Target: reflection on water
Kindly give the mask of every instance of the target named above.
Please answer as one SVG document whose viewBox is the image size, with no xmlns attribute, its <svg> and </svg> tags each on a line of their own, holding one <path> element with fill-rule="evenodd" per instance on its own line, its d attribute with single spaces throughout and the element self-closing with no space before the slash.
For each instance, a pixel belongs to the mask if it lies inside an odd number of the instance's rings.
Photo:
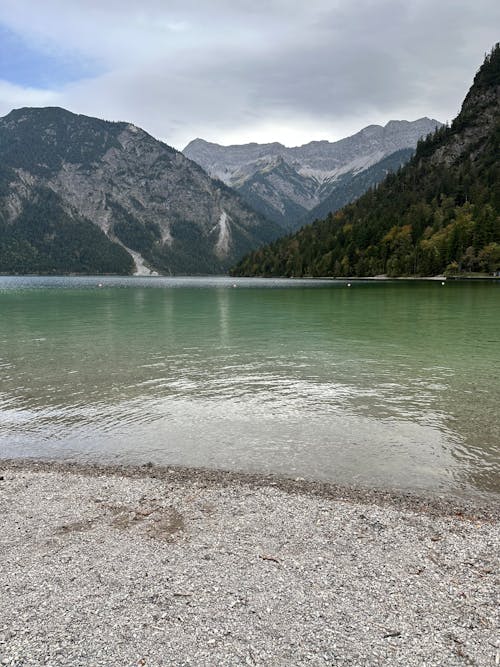
<svg viewBox="0 0 500 667">
<path fill-rule="evenodd" d="M 343 281 L 266 281 L 223 279 L 82 279 L 0 278 L 0 456 L 47 456 L 100 461 L 147 462 L 272 471 L 375 486 L 453 490 L 499 491 L 497 396 L 500 388 L 500 286 L 495 284 L 385 283 L 361 282 L 348 289 Z"/>
</svg>

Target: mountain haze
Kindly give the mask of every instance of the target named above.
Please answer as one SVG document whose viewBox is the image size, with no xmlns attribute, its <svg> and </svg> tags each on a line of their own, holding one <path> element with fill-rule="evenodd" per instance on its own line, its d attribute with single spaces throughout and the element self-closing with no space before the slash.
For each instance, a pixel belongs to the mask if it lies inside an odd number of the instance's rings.
<svg viewBox="0 0 500 667">
<path fill-rule="evenodd" d="M 414 149 L 419 139 L 432 132 L 441 125 L 438 121 L 426 118 L 413 121 L 391 121 L 384 127 L 376 125 L 369 126 L 354 135 L 336 142 L 314 141 L 299 147 L 288 148 L 279 143 L 222 146 L 199 139 L 190 142 L 183 151 L 185 155 L 199 164 L 212 176 L 218 178 L 238 191 L 251 206 L 288 230 L 295 229 L 309 219 L 309 213 L 337 190 L 339 200 L 350 201 L 348 194 L 342 194 L 350 188 L 350 180 L 392 154 L 405 149 Z M 358 196 L 364 191 L 356 191 Z"/>
<path fill-rule="evenodd" d="M 234 270 L 235 275 L 290 275 L 363 276 L 380 274 L 399 275 L 431 275 L 446 271 L 451 274 L 466 272 L 494 272 L 500 270 L 500 47 L 498 43 L 487 57 L 476 75 L 459 114 L 450 127 L 442 127 L 417 145 L 415 157 L 396 174 L 389 174 L 382 183 L 355 202 L 296 233 L 252 253 L 241 261 Z"/>
<path fill-rule="evenodd" d="M 280 228 L 255 213 L 236 193 L 219 181 L 213 180 L 196 164 L 174 149 L 152 137 L 136 126 L 126 123 L 115 123 L 75 114 L 60 108 L 25 108 L 14 110 L 0 121 L 0 272 L 72 272 L 149 273 L 154 270 L 164 273 L 215 273 L 224 271 L 248 250 L 277 236 Z"/>
</svg>

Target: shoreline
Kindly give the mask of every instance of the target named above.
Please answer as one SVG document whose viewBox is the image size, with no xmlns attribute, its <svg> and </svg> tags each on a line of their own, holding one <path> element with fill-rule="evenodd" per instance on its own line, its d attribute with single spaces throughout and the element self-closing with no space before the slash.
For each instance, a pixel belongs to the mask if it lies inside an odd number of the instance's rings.
<svg viewBox="0 0 500 667">
<path fill-rule="evenodd" d="M 498 504 L 340 486 L 271 476 L 173 467 L 89 465 L 35 461 L 0 460 L 0 509 L 3 519 L 0 535 L 0 610 L 0 664 L 10 667 L 75 667 L 128 665 L 132 667 L 261 665 L 407 667 L 462 667 L 466 664 L 489 666 L 500 660 L 497 599 L 500 544 Z"/>
<path fill-rule="evenodd" d="M 469 520 L 500 520 L 500 494 L 493 493 L 472 495 L 425 491 L 375 488 L 288 476 L 275 473 L 248 472 L 176 465 L 136 464 L 106 464 L 36 459 L 0 459 L 0 474 L 3 469 L 37 472 L 54 472 L 95 477 L 121 477 L 131 479 L 151 479 L 180 484 L 203 484 L 214 487 L 227 487 L 233 485 L 241 485 L 253 489 L 273 488 L 291 495 L 303 495 L 335 501 L 350 502 L 417 512 L 424 512 L 432 516 L 460 516 Z"/>
<path fill-rule="evenodd" d="M 463 275 L 449 275 L 439 274 L 432 276 L 390 276 L 383 274 L 371 276 L 273 276 L 234 276 L 230 274 L 143 274 L 139 273 L 129 274 L 88 274 L 84 273 L 52 274 L 24 274 L 0 273 L 0 278 L 91 278 L 95 279 L 106 278 L 117 279 L 115 278 L 143 279 L 148 278 L 155 279 L 159 278 L 178 279 L 188 278 L 207 279 L 221 278 L 229 280 L 238 279 L 284 280 L 327 281 L 378 281 L 382 282 L 399 281 L 453 281 L 457 282 L 480 281 L 500 281 L 500 276 L 479 274 Z"/>
</svg>

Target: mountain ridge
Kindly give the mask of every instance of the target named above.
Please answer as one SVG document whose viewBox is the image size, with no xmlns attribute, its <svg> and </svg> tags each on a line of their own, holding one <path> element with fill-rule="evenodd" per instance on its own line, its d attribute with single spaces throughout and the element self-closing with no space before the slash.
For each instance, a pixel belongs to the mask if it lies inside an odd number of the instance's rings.
<svg viewBox="0 0 500 667">
<path fill-rule="evenodd" d="M 252 143 L 248 144 L 223 146 L 197 138 L 184 147 L 185 154 L 199 164 L 212 176 L 218 178 L 238 191 L 251 206 L 279 224 L 285 229 L 292 230 L 300 226 L 309 212 L 327 198 L 339 185 L 339 179 L 348 173 L 352 177 L 372 166 L 389 155 L 404 148 L 415 148 L 418 139 L 442 125 L 438 121 L 424 117 L 413 121 L 389 121 L 385 126 L 371 125 L 348 137 L 332 142 L 326 140 L 312 141 L 297 147 L 287 147 L 278 142 L 263 144 Z M 287 173 L 273 169 L 278 158 L 287 164 Z"/>
</svg>

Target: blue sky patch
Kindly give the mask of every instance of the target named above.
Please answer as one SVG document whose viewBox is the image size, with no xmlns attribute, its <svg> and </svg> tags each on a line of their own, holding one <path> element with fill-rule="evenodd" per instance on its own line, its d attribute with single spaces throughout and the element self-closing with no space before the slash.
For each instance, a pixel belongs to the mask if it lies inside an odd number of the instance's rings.
<svg viewBox="0 0 500 667">
<path fill-rule="evenodd" d="M 0 23 L 0 78 L 13 84 L 25 87 L 32 87 L 42 89 L 52 89 L 61 87 L 65 84 L 95 75 L 99 73 L 96 63 L 91 63 L 67 53 L 51 53 L 34 45 L 29 44 L 27 40 L 19 36 Z"/>
</svg>

